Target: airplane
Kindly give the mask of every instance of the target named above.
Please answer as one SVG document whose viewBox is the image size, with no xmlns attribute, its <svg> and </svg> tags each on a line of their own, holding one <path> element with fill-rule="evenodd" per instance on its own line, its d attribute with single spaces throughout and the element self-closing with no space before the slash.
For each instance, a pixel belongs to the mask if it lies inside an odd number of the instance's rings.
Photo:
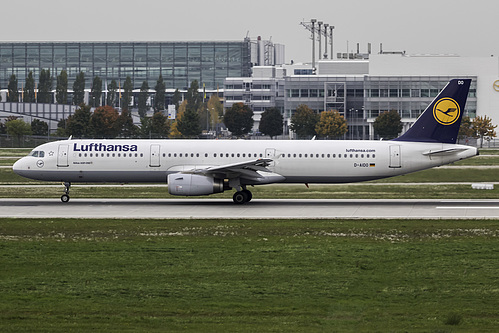
<svg viewBox="0 0 499 333">
<path fill-rule="evenodd" d="M 236 204 L 244 204 L 252 200 L 252 194 L 247 188 L 251 186 L 278 183 L 341 183 L 360 182 L 396 176 L 435 167 L 478 155 L 478 148 L 456 144 L 460 124 L 472 79 L 452 79 L 429 105 L 409 130 L 396 139 L 375 141 L 347 140 L 205 140 L 71 139 L 47 143 L 34 148 L 29 155 L 18 160 L 13 166 L 14 173 L 25 177 L 38 180 L 63 182 L 65 187 L 61 202 L 70 201 L 69 191 L 72 183 L 96 182 L 147 183 L 168 183 L 168 193 L 178 196 L 203 196 L 235 189 L 233 200 Z M 451 108 L 458 112 L 441 113 L 436 110 L 447 110 Z"/>
</svg>

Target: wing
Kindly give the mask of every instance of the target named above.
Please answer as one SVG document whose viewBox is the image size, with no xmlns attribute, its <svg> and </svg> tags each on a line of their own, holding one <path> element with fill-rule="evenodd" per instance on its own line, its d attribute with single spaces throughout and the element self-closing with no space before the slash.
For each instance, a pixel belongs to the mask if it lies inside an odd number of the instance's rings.
<svg viewBox="0 0 499 333">
<path fill-rule="evenodd" d="M 182 171 L 185 173 L 199 174 L 208 176 L 208 175 L 224 179 L 235 179 L 237 178 L 247 180 L 243 183 L 252 183 L 257 184 L 277 182 L 283 181 L 285 178 L 282 176 L 273 172 L 267 168 L 273 160 L 271 159 L 258 159 L 249 161 L 235 163 L 218 166 L 212 166 L 204 168 L 200 168 L 198 167 Z"/>
</svg>

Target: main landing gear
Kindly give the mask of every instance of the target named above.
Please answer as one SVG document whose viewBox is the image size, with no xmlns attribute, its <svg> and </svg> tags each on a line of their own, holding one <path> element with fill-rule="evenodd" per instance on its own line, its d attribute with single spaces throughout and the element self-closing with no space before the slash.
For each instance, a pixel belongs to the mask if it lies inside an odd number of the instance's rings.
<svg viewBox="0 0 499 333">
<path fill-rule="evenodd" d="M 70 198 L 69 193 L 71 184 L 70 182 L 66 182 L 64 183 L 65 189 L 64 193 L 61 197 L 61 201 L 64 203 L 65 203 L 69 202 Z"/>
<path fill-rule="evenodd" d="M 239 204 L 243 204 L 248 202 L 251 201 L 252 197 L 252 193 L 248 190 L 247 189 L 243 189 L 243 190 L 235 192 L 233 196 L 233 199 L 234 203 Z"/>
</svg>

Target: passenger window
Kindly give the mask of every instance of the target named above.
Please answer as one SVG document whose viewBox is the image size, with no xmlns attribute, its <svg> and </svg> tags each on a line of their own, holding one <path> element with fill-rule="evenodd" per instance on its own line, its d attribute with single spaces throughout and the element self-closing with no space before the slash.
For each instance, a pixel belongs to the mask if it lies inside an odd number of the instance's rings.
<svg viewBox="0 0 499 333">
<path fill-rule="evenodd" d="M 375 158 L 375 154 L 373 154 L 372 157 Z"/>
</svg>

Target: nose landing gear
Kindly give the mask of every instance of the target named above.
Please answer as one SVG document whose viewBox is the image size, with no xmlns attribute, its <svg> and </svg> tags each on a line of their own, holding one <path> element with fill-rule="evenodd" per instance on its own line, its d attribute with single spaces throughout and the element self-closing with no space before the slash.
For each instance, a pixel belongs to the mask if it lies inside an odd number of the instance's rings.
<svg viewBox="0 0 499 333">
<path fill-rule="evenodd" d="M 64 184 L 65 188 L 64 193 L 61 197 L 61 201 L 64 203 L 65 203 L 69 202 L 70 198 L 69 194 L 71 183 L 69 182 L 65 182 Z"/>
</svg>

